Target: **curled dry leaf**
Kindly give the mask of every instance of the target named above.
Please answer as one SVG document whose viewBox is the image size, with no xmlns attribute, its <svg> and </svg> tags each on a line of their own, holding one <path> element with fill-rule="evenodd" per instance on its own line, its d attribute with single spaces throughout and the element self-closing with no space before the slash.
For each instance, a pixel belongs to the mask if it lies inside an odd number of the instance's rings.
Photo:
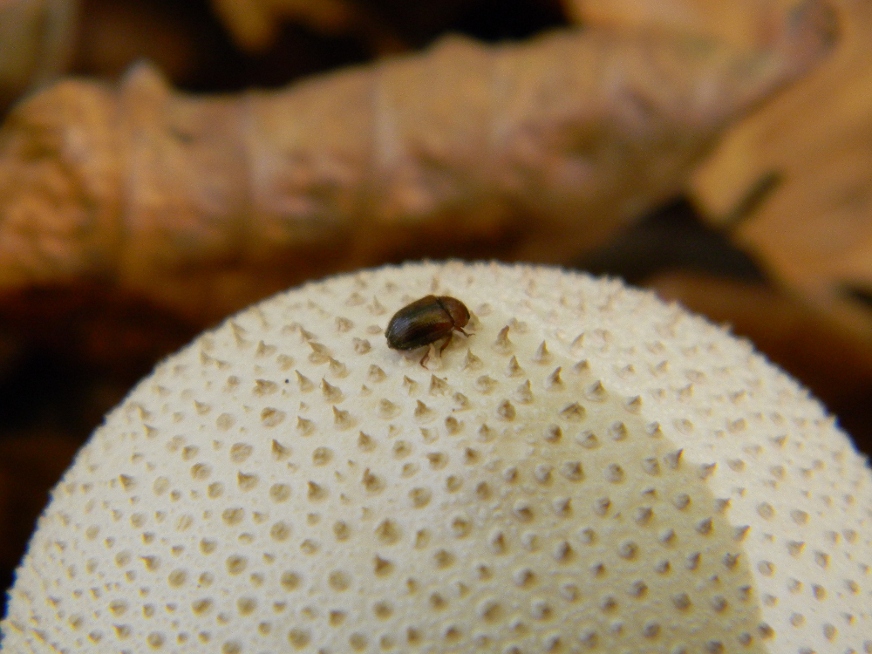
<svg viewBox="0 0 872 654">
<path fill-rule="evenodd" d="M 678 190 L 687 174 L 730 121 L 797 76 L 827 49 L 830 34 L 802 16 L 790 23 L 776 48 L 745 52 L 715 41 L 664 34 L 627 33 L 597 29 L 557 32 L 520 45 L 489 47 L 456 37 L 443 40 L 427 53 L 320 77 L 276 93 L 247 93 L 239 96 L 197 97 L 174 93 L 154 71 L 144 66 L 133 70 L 118 89 L 84 80 L 63 82 L 16 108 L 0 133 L 0 290 L 97 280 L 189 317 L 210 320 L 303 278 L 415 256 L 469 255 L 563 262 L 600 243 L 614 228 Z"/>
<path fill-rule="evenodd" d="M 275 39 L 282 22 L 287 21 L 297 21 L 323 33 L 342 33 L 351 29 L 356 13 L 354 5 L 346 0 L 212 0 L 212 6 L 239 46 L 245 50 L 254 51 L 262 50 L 269 46 Z"/>
<path fill-rule="evenodd" d="M 837 47 L 823 65 L 733 131 L 695 177 L 694 191 L 698 204 L 713 221 L 761 178 L 774 174 L 781 181 L 755 214 L 733 227 L 736 239 L 758 254 L 777 277 L 812 302 L 851 321 L 860 321 L 872 332 L 872 313 L 868 302 L 872 295 L 872 50 L 868 36 L 872 31 L 872 4 L 839 0 L 836 4 L 842 36 Z"/>
<path fill-rule="evenodd" d="M 2 0 L 0 4 L 0 109 L 4 108 L 27 89 L 43 83 L 62 72 L 69 60 L 77 22 L 78 0 Z"/>
<path fill-rule="evenodd" d="M 791 11 L 800 13 L 810 11 L 821 12 L 822 19 L 826 17 L 822 3 L 808 0 L 730 0 L 726 2 L 718 0 L 562 0 L 571 18 L 587 25 L 604 25 L 628 29 L 681 31 L 716 38 L 740 46 L 754 48 L 771 47 L 774 41 L 783 36 L 784 19 Z"/>
</svg>

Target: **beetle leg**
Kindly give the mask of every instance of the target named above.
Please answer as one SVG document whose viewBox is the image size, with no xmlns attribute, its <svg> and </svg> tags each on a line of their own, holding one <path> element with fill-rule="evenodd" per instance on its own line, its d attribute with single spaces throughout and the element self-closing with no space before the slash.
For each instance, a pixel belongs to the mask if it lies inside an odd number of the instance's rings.
<svg viewBox="0 0 872 654">
<path fill-rule="evenodd" d="M 439 351 L 441 357 L 442 352 L 445 350 L 450 343 L 452 339 L 453 335 L 453 330 L 448 336 L 444 343 L 441 347 Z"/>
<path fill-rule="evenodd" d="M 425 364 L 428 359 L 429 359 L 431 350 L 431 346 L 429 344 L 426 351 L 424 355 L 419 362 L 421 366 L 425 369 L 427 369 L 426 365 Z"/>
</svg>

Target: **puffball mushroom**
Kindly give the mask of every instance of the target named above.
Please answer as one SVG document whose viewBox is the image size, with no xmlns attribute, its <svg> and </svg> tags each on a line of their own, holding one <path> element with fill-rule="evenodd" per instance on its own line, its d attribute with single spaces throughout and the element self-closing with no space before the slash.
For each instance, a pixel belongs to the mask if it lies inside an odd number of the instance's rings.
<svg viewBox="0 0 872 654">
<path fill-rule="evenodd" d="M 792 653 L 872 653 L 872 474 L 849 440 L 802 387 L 724 330 L 624 284 L 543 267 L 452 263 L 406 265 L 340 276 L 281 294 L 237 315 L 158 366 L 105 420 L 55 490 L 17 576 L 3 628 L 3 652 L 313 652 L 425 652 Z M 427 294 L 456 296 L 473 311 L 469 338 L 457 337 L 440 357 L 434 349 L 425 370 L 418 353 L 389 350 L 383 335 L 392 312 Z"/>
</svg>

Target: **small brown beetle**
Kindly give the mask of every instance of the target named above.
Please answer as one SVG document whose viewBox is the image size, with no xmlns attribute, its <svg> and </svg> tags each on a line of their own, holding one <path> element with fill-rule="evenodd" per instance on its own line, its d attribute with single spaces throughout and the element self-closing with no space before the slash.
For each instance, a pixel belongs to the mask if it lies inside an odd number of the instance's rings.
<svg viewBox="0 0 872 654">
<path fill-rule="evenodd" d="M 449 296 L 440 296 L 428 295 L 399 310 L 391 319 L 385 332 L 388 345 L 392 349 L 409 350 L 428 345 L 442 338 L 448 337 L 440 349 L 440 355 L 451 341 L 455 329 L 469 336 L 462 328 L 469 322 L 470 314 L 466 306 L 460 301 Z M 422 367 L 429 356 L 429 349 L 420 362 Z"/>
</svg>

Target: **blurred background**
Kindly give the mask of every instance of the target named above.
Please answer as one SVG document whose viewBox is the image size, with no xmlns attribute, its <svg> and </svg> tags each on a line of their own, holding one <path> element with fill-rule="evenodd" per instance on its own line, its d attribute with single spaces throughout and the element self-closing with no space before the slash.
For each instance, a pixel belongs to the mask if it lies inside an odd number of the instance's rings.
<svg viewBox="0 0 872 654">
<path fill-rule="evenodd" d="M 288 286 L 338 271 L 427 256 L 536 261 L 621 277 L 730 326 L 819 396 L 864 453 L 872 453 L 872 43 L 872 6 L 847 0 L 427 0 L 0 0 L 0 517 L 0 588 L 7 588 L 50 489 L 103 417 L 158 360 L 237 309 Z"/>
</svg>

